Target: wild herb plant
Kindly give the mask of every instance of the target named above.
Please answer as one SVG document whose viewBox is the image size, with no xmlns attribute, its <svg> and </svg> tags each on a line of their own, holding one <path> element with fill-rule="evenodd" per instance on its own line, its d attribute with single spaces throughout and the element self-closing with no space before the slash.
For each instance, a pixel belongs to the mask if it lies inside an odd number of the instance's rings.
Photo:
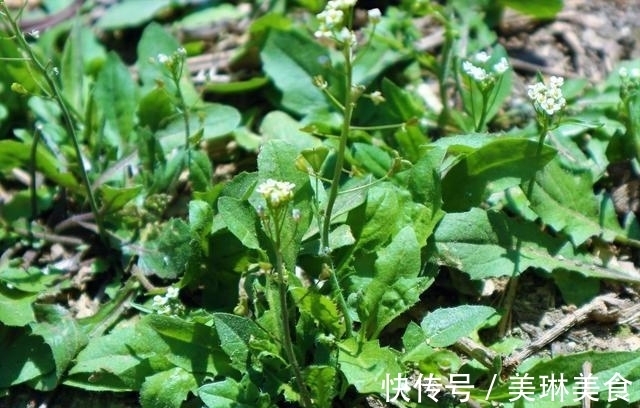
<svg viewBox="0 0 640 408">
<path fill-rule="evenodd" d="M 187 75 L 187 49 L 155 22 L 144 29 L 137 47 L 136 80 L 117 54 L 107 51 L 76 23 L 61 55 L 43 51 L 54 39 L 21 33 L 17 17 L 0 2 L 6 31 L 0 76 L 5 92 L 12 88 L 20 103 L 5 105 L 12 115 L 21 108 L 34 114 L 0 142 L 0 181 L 12 180 L 16 169 L 33 169 L 29 186 L 2 207 L 0 275 L 0 344 L 11 352 L 0 371 L 0 387 L 10 393 L 21 383 L 45 392 L 62 386 L 97 391 L 137 391 L 142 407 L 315 406 L 374 404 L 389 399 L 399 406 L 458 404 L 521 406 L 506 378 L 566 372 L 568 390 L 578 390 L 582 362 L 591 361 L 594 374 L 603 377 L 615 371 L 636 386 L 639 380 L 636 352 L 583 353 L 543 360 L 532 359 L 506 370 L 501 357 L 522 344 L 506 330 L 519 275 L 532 270 L 547 274 L 568 303 L 584 303 L 596 295 L 602 279 L 637 283 L 640 279 L 621 262 L 609 262 L 598 249 L 608 245 L 637 246 L 633 215 L 620 225 L 605 193 L 593 194 L 609 160 L 637 155 L 637 62 L 627 63 L 600 88 L 552 77 L 529 86 L 530 105 L 516 107 L 530 114 L 521 127 L 493 132 L 513 87 L 507 52 L 497 44 L 488 13 L 513 2 L 412 2 L 359 14 L 354 0 L 331 0 L 326 5 L 304 2 L 316 17 L 302 23 L 274 11 L 253 21 L 246 54 L 260 57 L 262 72 L 251 80 L 232 83 L 230 88 L 264 96 L 262 111 L 239 112 L 234 106 L 204 101 Z M 58 294 L 74 295 L 63 266 L 41 263 L 24 266 L 18 254 L 22 248 L 48 248 L 53 241 L 78 251 L 91 246 L 93 279 L 104 283 L 94 316 L 81 318 L 62 307 Z M 214 167 L 205 147 L 239 145 L 251 151 L 255 146 L 257 170 L 240 172 L 224 183 L 214 177 Z M 413 18 L 427 16 L 443 27 L 444 42 L 437 56 L 415 51 Z M 496 310 L 477 289 L 485 281 L 504 276 L 512 278 L 502 309 Z M 443 274 L 455 282 L 458 298 L 439 303 L 431 287 Z M 41 221 L 64 201 L 75 213 L 51 226 Z M 481 329 L 500 332 L 501 341 L 474 350 Z M 458 394 L 452 385 L 467 377 L 475 388 Z M 428 82 L 437 83 L 436 106 L 423 91 Z M 545 390 L 537 385 L 527 396 L 545 399 Z M 538 10 L 548 15 L 558 10 L 555 1 Z M 66 235 L 69 224 L 81 229 L 77 237 Z M 97 230 L 103 246 L 90 243 Z M 470 295 L 483 301 L 475 305 L 463 299 Z M 37 217 L 30 234 L 24 222 Z M 606 394 L 605 378 L 595 392 Z M 139 18 L 148 19 L 149 12 L 141 6 Z M 115 25 L 117 7 L 107 22 Z M 92 215 L 82 214 L 87 202 Z"/>
</svg>

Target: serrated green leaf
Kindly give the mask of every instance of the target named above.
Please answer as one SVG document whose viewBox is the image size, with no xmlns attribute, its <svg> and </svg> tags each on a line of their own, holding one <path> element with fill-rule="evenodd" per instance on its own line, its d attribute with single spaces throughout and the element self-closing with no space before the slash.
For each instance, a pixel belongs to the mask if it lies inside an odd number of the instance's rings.
<svg viewBox="0 0 640 408">
<path fill-rule="evenodd" d="M 199 238 L 205 238 L 210 232 L 213 219 L 213 210 L 208 203 L 200 200 L 193 200 L 189 202 L 189 224 L 192 236 Z"/>
<path fill-rule="evenodd" d="M 142 408 L 165 408 L 180 407 L 183 401 L 187 399 L 189 393 L 196 390 L 198 384 L 193 375 L 179 367 L 176 367 L 169 370 L 157 373 L 146 378 L 140 390 L 140 401 Z"/>
<path fill-rule="evenodd" d="M 404 369 L 398 362 L 396 353 L 387 347 L 380 347 L 378 341 L 368 341 L 360 344 L 356 339 L 347 339 L 338 345 L 340 350 L 339 357 L 339 365 L 340 369 L 350 385 L 353 385 L 361 394 L 372 393 L 380 393 L 382 389 L 381 385 L 388 374 L 393 378 L 400 373 L 404 373 Z"/>
<path fill-rule="evenodd" d="M 213 316 L 214 326 L 220 339 L 221 347 L 231 359 L 231 363 L 233 367 L 241 371 L 246 370 L 249 362 L 250 342 L 255 339 L 265 338 L 264 334 L 253 321 L 248 318 L 224 313 L 215 313 Z"/>
<path fill-rule="evenodd" d="M 117 130 L 120 142 L 130 142 L 133 136 L 132 134 L 135 123 L 135 116 L 137 100 L 137 87 L 133 80 L 129 71 L 125 65 L 115 53 L 110 53 L 96 80 L 94 95 L 95 101 L 102 111 L 107 122 Z"/>
<path fill-rule="evenodd" d="M 564 232 L 569 236 L 574 245 L 579 246 L 592 236 L 599 236 L 608 241 L 612 241 L 618 233 L 600 226 L 600 213 L 597 201 L 593 193 L 593 183 L 589 172 L 576 172 L 563 169 L 556 159 L 537 174 L 530 200 L 531 206 L 540 217 L 543 223 L 552 227 L 555 231 Z"/>
<path fill-rule="evenodd" d="M 328 408 L 332 407 L 332 402 L 337 393 L 336 387 L 337 381 L 336 375 L 338 374 L 335 367 L 331 366 L 321 366 L 314 365 L 305 367 L 303 374 L 306 383 L 311 393 L 311 396 L 315 406 L 319 408 Z"/>
<path fill-rule="evenodd" d="M 359 315 L 365 331 L 367 338 L 376 338 L 385 326 L 416 303 L 419 299 L 420 294 L 427 288 L 430 283 L 426 278 L 417 278 L 421 268 L 420 251 L 420 246 L 417 241 L 415 233 L 411 226 L 406 226 L 393 238 L 390 244 L 380 250 L 374 265 L 376 274 L 364 290 L 363 300 L 359 308 Z"/>
<path fill-rule="evenodd" d="M 142 243 L 142 248 L 138 262 L 138 265 L 145 274 L 154 275 L 167 279 L 173 279 L 183 274 L 192 252 L 190 247 L 191 233 L 189 225 L 181 219 L 171 219 L 162 226 L 158 236 L 152 240 Z"/>
<path fill-rule="evenodd" d="M 223 380 L 203 385 L 198 390 L 198 395 L 207 408 L 266 408 L 271 406 L 268 396 L 262 392 L 246 377 L 239 383 L 232 378 L 227 378 Z"/>
<path fill-rule="evenodd" d="M 464 305 L 456 307 L 436 309 L 425 317 L 420 324 L 427 337 L 426 342 L 433 347 L 446 347 L 452 345 L 460 338 L 469 335 L 490 317 L 496 313 L 495 309 L 487 306 L 471 305 Z"/>
<path fill-rule="evenodd" d="M 544 145 L 537 161 L 536 154 L 538 145 L 537 141 L 518 138 L 500 138 L 492 140 L 464 156 L 444 177 L 442 184 L 442 193 L 445 211 L 465 211 L 472 207 L 480 204 L 488 190 L 503 189 L 516 185 L 535 176 L 536 172 L 542 168 L 555 156 L 556 152 L 553 148 Z"/>
<path fill-rule="evenodd" d="M 308 288 L 299 287 L 290 289 L 293 298 L 300 311 L 308 315 L 322 325 L 325 331 L 326 330 L 337 338 L 341 338 L 345 330 L 345 326 L 337 307 L 329 297 L 321 294 Z"/>
<path fill-rule="evenodd" d="M 640 276 L 633 270 L 627 270 L 613 262 L 608 264 L 594 256 L 576 251 L 571 243 L 562 237 L 552 236 L 540 231 L 539 226 L 534 223 L 510 218 L 501 213 L 474 208 L 468 212 L 448 214 L 444 216 L 435 234 L 436 243 L 441 262 L 469 274 L 472 279 L 480 279 L 491 277 L 518 275 L 531 266 L 549 272 L 559 268 L 578 272 L 585 276 L 632 282 L 640 282 Z M 516 250 L 518 237 L 522 240 L 519 255 Z"/>
<path fill-rule="evenodd" d="M 258 238 L 258 232 L 256 227 L 257 223 L 257 215 L 255 210 L 249 203 L 230 197 L 221 197 L 218 201 L 218 207 L 219 213 L 230 232 L 236 236 L 247 248 L 254 249 L 260 249 L 260 244 Z"/>
</svg>

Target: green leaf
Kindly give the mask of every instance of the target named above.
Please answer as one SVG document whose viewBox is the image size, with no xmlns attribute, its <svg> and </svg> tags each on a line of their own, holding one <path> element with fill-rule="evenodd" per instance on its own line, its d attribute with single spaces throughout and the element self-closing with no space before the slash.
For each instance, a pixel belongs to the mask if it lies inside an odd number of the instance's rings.
<svg viewBox="0 0 640 408">
<path fill-rule="evenodd" d="M 293 298 L 301 313 L 306 314 L 320 323 L 324 329 L 338 338 L 342 336 L 345 330 L 344 322 L 341 318 L 336 305 L 328 296 L 319 293 L 308 288 L 299 287 L 290 289 Z"/>
<path fill-rule="evenodd" d="M 435 234 L 436 243 L 441 262 L 469 274 L 472 279 L 481 279 L 489 277 L 510 276 L 519 274 L 530 267 L 538 268 L 550 273 L 557 269 L 563 269 L 578 272 L 584 276 L 632 282 L 640 282 L 640 278 L 634 270 L 626 270 L 623 266 L 612 263 L 607 264 L 595 256 L 578 252 L 574 248 L 565 238 L 544 234 L 536 223 L 508 218 L 506 214 L 474 208 L 468 212 L 448 214 L 444 216 Z M 520 253 L 516 251 L 518 238 L 521 240 Z"/>
<path fill-rule="evenodd" d="M 276 139 L 285 141 L 300 150 L 313 148 L 318 146 L 320 142 L 317 138 L 306 132 L 301 131 L 302 124 L 294 119 L 286 113 L 279 111 L 271 111 L 263 119 L 260 126 L 260 132 L 266 140 L 271 140 Z"/>
<path fill-rule="evenodd" d="M 218 201 L 218 207 L 219 213 L 230 232 L 234 234 L 247 248 L 254 249 L 260 249 L 260 244 L 258 238 L 258 232 L 256 226 L 258 220 L 255 209 L 248 203 L 231 197 L 221 197 Z"/>
<path fill-rule="evenodd" d="M 56 378 L 60 380 L 80 350 L 87 344 L 88 340 L 87 336 L 77 322 L 65 309 L 60 306 L 50 305 L 42 305 L 37 307 L 37 311 L 39 316 L 39 322 L 31 325 L 33 334 L 42 336 L 46 344 L 51 348 L 51 352 L 56 366 Z"/>
<path fill-rule="evenodd" d="M 146 378 L 140 390 L 140 403 L 143 408 L 161 408 L 180 407 L 183 401 L 187 399 L 189 393 L 196 390 L 198 385 L 196 380 L 192 374 L 179 367 L 178 367 L 152 375 Z"/>
<path fill-rule="evenodd" d="M 535 393 L 531 395 L 532 401 L 526 402 L 526 407 L 541 408 L 557 408 L 576 405 L 573 399 L 578 397 L 581 385 L 584 392 L 584 383 L 580 384 L 577 379 L 583 372 L 582 367 L 585 362 L 591 363 L 591 374 L 595 379 L 593 390 L 598 393 L 593 396 L 601 402 L 609 401 L 609 385 L 604 384 L 615 378 L 616 373 L 630 383 L 626 389 L 628 393 L 628 403 L 619 399 L 620 405 L 612 404 L 606 406 L 633 406 L 636 401 L 640 400 L 640 371 L 637 366 L 640 362 L 640 352 L 605 352 L 590 351 L 586 352 L 559 356 L 547 361 L 542 361 L 532 366 L 522 367 L 517 374 L 522 378 L 525 374 L 534 379 Z M 564 385 L 567 391 L 563 402 L 558 394 L 552 401 L 551 395 L 544 395 L 539 379 L 545 375 L 549 380 L 552 372 L 555 376 L 555 380 L 558 381 L 561 374 L 566 381 Z M 491 400 L 505 402 L 514 397 L 509 392 L 509 382 L 496 387 L 491 393 Z M 611 384 L 612 397 L 616 395 L 616 386 Z M 556 382 L 556 386 L 560 385 Z"/>
<path fill-rule="evenodd" d="M 189 224 L 192 237 L 203 239 L 207 237 L 211 229 L 213 218 L 213 210 L 207 202 L 199 200 L 193 200 L 189 202 Z"/>
<path fill-rule="evenodd" d="M 138 103 L 137 115 L 141 126 L 148 126 L 154 132 L 166 125 L 175 113 L 176 114 L 174 102 L 171 96 L 164 87 L 157 86 L 142 97 Z"/>
<path fill-rule="evenodd" d="M 387 108 L 396 121 L 405 122 L 411 119 L 421 117 L 424 115 L 424 107 L 418 103 L 414 96 L 410 93 L 396 85 L 385 77 L 382 81 L 382 93 L 386 101 L 384 106 Z"/>
<path fill-rule="evenodd" d="M 142 248 L 138 262 L 138 265 L 145 274 L 158 276 L 167 279 L 173 279 L 183 274 L 191 255 L 191 249 L 189 244 L 191 239 L 191 232 L 188 224 L 179 219 L 172 219 L 163 225 L 158 236 L 151 240 L 146 241 L 142 244 Z"/>
<path fill-rule="evenodd" d="M 469 305 L 457 306 L 459 307 L 437 309 L 427 315 L 420 324 L 427 337 L 426 342 L 433 347 L 447 347 L 453 344 L 461 337 L 467 336 L 475 330 L 484 322 L 497 312 L 492 308 L 487 306 Z"/>
<path fill-rule="evenodd" d="M 0 348 L 7 351 L 2 358 L 0 373 L 0 388 L 6 389 L 13 385 L 20 384 L 54 372 L 56 369 L 54 361 L 52 357 L 50 348 L 44 343 L 42 337 L 33 335 L 22 328 L 12 328 L 4 326 L 0 328 Z M 55 382 L 48 389 L 51 389 L 56 386 Z"/>
<path fill-rule="evenodd" d="M 44 174 L 47 178 L 63 187 L 76 191 L 80 189 L 79 184 L 72 174 L 60 168 L 60 161 L 50 153 L 43 148 L 41 143 L 36 152 L 36 169 Z M 13 140 L 0 140 L 0 173 L 6 173 L 11 171 L 15 168 L 27 168 L 31 162 L 31 146 L 27 144 Z"/>
<path fill-rule="evenodd" d="M 364 291 L 363 301 L 359 306 L 359 313 L 367 338 L 376 338 L 385 326 L 416 303 L 419 299 L 420 294 L 427 288 L 430 283 L 426 278 L 417 278 L 421 268 L 420 247 L 417 241 L 415 233 L 411 226 L 405 226 L 393 239 L 390 244 L 380 250 L 375 265 L 375 275 Z"/>
<path fill-rule="evenodd" d="M 231 359 L 231 365 L 235 368 L 241 371 L 246 370 L 249 362 L 250 346 L 250 342 L 259 339 L 265 338 L 265 334 L 253 321 L 248 318 L 225 313 L 215 313 L 213 316 L 214 326 L 220 340 L 221 347 Z"/>
<path fill-rule="evenodd" d="M 40 292 L 45 290 L 55 281 L 61 277 L 55 274 L 45 274 L 40 268 L 31 267 L 27 269 L 10 267 L 5 267 L 0 270 L 0 281 L 4 282 L 7 288 L 16 289 L 20 291 L 34 293 Z"/>
<path fill-rule="evenodd" d="M 223 380 L 203 385 L 198 390 L 198 395 L 207 408 L 266 408 L 271 406 L 268 395 L 263 393 L 246 377 L 239 383 L 232 378 L 227 378 Z"/>
<path fill-rule="evenodd" d="M 199 151 L 192 151 L 191 154 L 190 169 L 189 178 L 193 187 L 194 191 L 204 191 L 212 185 L 213 170 L 211 161 L 206 153 L 198 150 Z"/>
<path fill-rule="evenodd" d="M 107 55 L 107 59 L 96 81 L 94 93 L 95 102 L 103 112 L 106 120 L 118 133 L 120 142 L 128 142 L 132 141 L 132 134 L 135 123 L 135 116 L 137 100 L 137 87 L 131 76 L 130 72 L 117 55 L 113 52 Z"/>
<path fill-rule="evenodd" d="M 303 34 L 297 31 L 287 31 L 271 30 L 269 33 L 260 55 L 263 62 L 263 69 L 282 93 L 281 105 L 288 110 L 302 115 L 306 115 L 315 110 L 327 109 L 328 105 L 325 95 L 313 83 L 312 78 L 317 75 L 322 74 L 324 70 L 320 61 L 330 59 L 326 49 L 310 38 L 308 34 Z"/>
<path fill-rule="evenodd" d="M 241 117 L 239 112 L 235 108 L 225 105 L 213 103 L 208 103 L 200 109 L 194 109 L 189 112 L 189 125 L 192 132 L 191 136 L 197 135 L 198 130 L 202 132 L 201 140 L 212 140 L 229 136 L 237 127 L 240 122 Z M 158 131 L 157 136 L 161 141 L 165 152 L 169 152 L 175 148 L 184 146 L 185 142 L 185 124 L 183 116 L 179 116 L 174 118 L 165 128 Z"/>
<path fill-rule="evenodd" d="M 379 393 L 382 391 L 381 384 L 388 374 L 392 377 L 404 372 L 403 367 L 397 362 L 397 354 L 387 347 L 380 347 L 378 341 L 368 341 L 360 344 L 356 339 L 347 339 L 338 345 L 340 351 L 338 359 L 340 369 L 350 385 L 353 385 L 361 394 L 372 393 Z"/>
<path fill-rule="evenodd" d="M 442 182 L 442 192 L 445 211 L 467 211 L 470 207 L 479 205 L 484 198 L 485 193 L 489 190 L 502 190 L 518 184 L 535 176 L 536 172 L 543 168 L 555 155 L 556 151 L 551 147 L 544 145 L 540 154 L 539 160 L 535 160 L 538 142 L 519 138 L 500 138 L 492 140 L 463 157 L 445 176 Z"/>
<path fill-rule="evenodd" d="M 499 0 L 499 3 L 504 6 L 512 8 L 520 12 L 537 18 L 550 19 L 556 16 L 556 14 L 562 10 L 563 6 L 563 0 L 532 0 L 528 1 L 514 0 Z"/>
<path fill-rule="evenodd" d="M 204 84 L 203 89 L 205 92 L 223 95 L 247 93 L 258 90 L 268 84 L 269 79 L 265 77 L 259 76 L 257 77 L 253 77 L 247 80 L 242 81 L 222 82 L 209 82 Z"/>
<path fill-rule="evenodd" d="M 109 30 L 118 29 L 128 27 L 138 26 L 152 18 L 155 14 L 168 7 L 172 4 L 172 0 L 138 0 L 134 1 L 128 1 L 115 4 L 111 7 L 107 8 L 106 12 L 99 19 L 97 25 L 100 29 Z"/>
<path fill-rule="evenodd" d="M 84 94 L 85 90 L 84 81 L 84 67 L 82 37 L 83 34 L 87 34 L 79 20 L 75 20 L 69 36 L 65 42 L 60 67 L 60 78 L 62 86 L 62 91 L 67 102 L 74 108 L 80 112 L 84 106 Z"/>
<path fill-rule="evenodd" d="M 332 402 L 337 393 L 336 386 L 338 381 L 336 368 L 332 366 L 323 366 L 313 365 L 305 367 L 304 371 L 302 375 L 305 379 L 305 383 L 309 388 L 314 405 L 319 408 L 328 408 L 332 407 Z"/>
<path fill-rule="evenodd" d="M 593 184 L 590 173 L 585 171 L 581 172 L 566 170 L 560 164 L 558 160 L 554 160 L 537 174 L 530 201 L 533 209 L 540 217 L 543 223 L 548 225 L 558 232 L 562 231 L 569 236 L 574 245 L 579 246 L 592 236 L 599 236 L 608 241 L 612 241 L 619 232 L 603 228 L 600 224 L 600 213 L 597 200 L 593 193 Z"/>
<path fill-rule="evenodd" d="M 116 212 L 121 209 L 138 196 L 144 187 L 141 185 L 130 187 L 118 188 L 112 187 L 104 183 L 100 188 L 100 192 L 102 196 L 103 210 L 109 212 Z"/>
<path fill-rule="evenodd" d="M 5 284 L 0 284 L 0 322 L 8 326 L 23 326 L 35 321 L 35 317 L 32 304 L 39 295 L 36 293 L 30 293 L 15 289 L 11 289 Z"/>
<path fill-rule="evenodd" d="M 299 171 L 294 164 L 300 151 L 290 144 L 280 140 L 269 140 L 262 148 L 258 158 L 259 180 L 263 181 L 270 179 L 292 182 L 295 186 L 294 197 L 291 207 L 299 210 L 301 217 L 297 222 L 291 217 L 284 217 L 281 229 L 281 242 L 286 243 L 286 247 L 282 249 L 283 257 L 288 270 L 295 270 L 295 261 L 300 247 L 299 245 L 310 223 L 312 211 L 310 202 L 312 191 L 307 174 Z M 265 205 L 263 197 L 253 196 L 252 203 L 256 209 L 259 205 Z"/>
<path fill-rule="evenodd" d="M 353 143 L 353 155 L 355 160 L 357 160 L 358 164 L 362 166 L 376 177 L 381 178 L 388 174 L 392 166 L 393 161 L 389 154 L 378 147 L 370 144 L 360 143 Z"/>
</svg>

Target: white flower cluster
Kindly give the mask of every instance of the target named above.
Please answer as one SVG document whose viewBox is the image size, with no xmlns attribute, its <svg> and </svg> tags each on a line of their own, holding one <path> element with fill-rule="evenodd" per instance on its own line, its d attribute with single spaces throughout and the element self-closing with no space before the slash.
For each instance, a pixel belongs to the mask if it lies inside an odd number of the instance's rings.
<svg viewBox="0 0 640 408">
<path fill-rule="evenodd" d="M 470 60 L 463 61 L 462 66 L 462 71 L 480 85 L 486 85 L 493 82 L 497 76 L 501 76 L 511 67 L 505 57 L 503 57 L 496 63 L 492 66 L 488 68 L 487 64 L 492 57 L 484 51 L 480 51 L 473 58 L 475 63 Z"/>
<path fill-rule="evenodd" d="M 534 107 L 538 112 L 551 116 L 563 109 L 566 105 L 566 101 L 563 95 L 561 88 L 564 83 L 563 77 L 551 76 L 547 84 L 540 82 L 528 86 L 528 96 L 533 101 Z"/>
<path fill-rule="evenodd" d="M 174 315 L 179 314 L 183 307 L 178 298 L 180 289 L 172 286 L 167 289 L 167 291 L 164 296 L 157 295 L 153 297 L 153 302 L 152 306 L 155 311 L 159 314 L 164 315 Z"/>
<path fill-rule="evenodd" d="M 295 187 L 295 184 L 290 182 L 277 181 L 272 179 L 269 179 L 259 185 L 256 190 L 266 201 L 268 206 L 275 208 L 287 203 L 293 199 L 293 191 Z"/>
<path fill-rule="evenodd" d="M 619 75 L 622 79 L 626 79 L 628 78 L 632 80 L 639 79 L 640 79 L 640 68 L 633 68 L 630 70 L 625 67 L 623 67 L 618 70 Z"/>
<path fill-rule="evenodd" d="M 173 54 L 169 55 L 163 53 L 159 53 L 156 57 L 157 63 L 163 65 L 173 73 L 178 73 L 177 71 L 182 69 L 182 66 L 185 60 L 187 55 L 187 50 L 183 47 L 179 47 Z"/>
<path fill-rule="evenodd" d="M 331 0 L 326 3 L 325 9 L 316 16 L 320 23 L 318 28 L 313 35 L 320 40 L 329 41 L 336 41 L 343 44 L 355 45 L 357 40 L 354 32 L 345 26 L 345 16 L 355 5 L 357 0 Z M 376 8 L 368 11 L 368 15 L 369 19 L 372 24 L 377 24 L 381 18 L 381 14 L 380 10 Z"/>
</svg>

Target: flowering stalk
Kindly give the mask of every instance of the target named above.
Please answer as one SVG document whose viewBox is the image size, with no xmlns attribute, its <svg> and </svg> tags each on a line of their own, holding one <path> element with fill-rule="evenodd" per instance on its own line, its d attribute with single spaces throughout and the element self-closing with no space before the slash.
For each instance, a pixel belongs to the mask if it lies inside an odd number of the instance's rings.
<svg viewBox="0 0 640 408">
<path fill-rule="evenodd" d="M 467 79 L 470 95 L 470 99 L 469 103 L 474 124 L 475 131 L 478 132 L 485 130 L 488 114 L 495 102 L 504 75 L 510 68 L 509 64 L 506 58 L 502 57 L 499 61 L 491 66 L 488 66 L 491 56 L 482 50 L 473 57 L 474 61 L 466 60 L 462 62 L 462 69 L 463 73 Z M 474 95 L 476 91 L 480 92 L 481 99 L 479 116 L 476 111 L 475 106 Z"/>
<path fill-rule="evenodd" d="M 556 122 L 558 115 L 566 105 L 566 101 L 562 93 L 561 87 L 565 81 L 562 77 L 551 76 L 547 85 L 542 81 L 528 87 L 528 95 L 532 102 L 536 113 L 536 118 L 538 125 L 538 142 L 535 155 L 535 160 L 537 163 L 540 158 L 546 137 L 550 129 Z M 517 237 L 516 244 L 516 261 L 514 267 L 514 271 L 504 295 L 503 302 L 505 308 L 508 312 L 504 315 L 498 327 L 498 333 L 501 338 L 505 334 L 510 322 L 510 312 L 515 299 L 519 277 L 517 273 L 519 269 L 519 258 L 522 247 L 522 241 L 521 237 Z M 535 182 L 535 174 L 529 179 L 525 195 L 530 202 Z"/>
<path fill-rule="evenodd" d="M 258 212 L 265 232 L 272 242 L 275 255 L 275 267 L 271 278 L 275 280 L 278 290 L 279 305 L 281 322 L 283 348 L 288 361 L 292 368 L 300 396 L 302 407 L 309 408 L 313 406 L 309 392 L 304 382 L 301 369 L 296 357 L 291 334 L 288 310 L 287 294 L 288 290 L 287 283 L 287 273 L 282 254 L 282 230 L 285 219 L 289 216 L 288 205 L 293 199 L 295 185 L 291 183 L 270 179 L 260 184 L 256 190 L 265 200 L 267 208 L 259 207 Z M 300 214 L 299 210 L 293 209 L 290 213 L 294 220 L 299 220 Z"/>
<path fill-rule="evenodd" d="M 182 76 L 186 57 L 186 49 L 180 46 L 172 55 L 168 56 L 164 54 L 159 54 L 157 57 L 157 61 L 166 67 L 169 73 L 169 77 L 175 86 L 176 87 L 177 109 L 183 118 L 185 130 L 185 143 L 184 147 L 187 155 L 186 163 L 187 169 L 190 169 L 191 158 L 190 139 L 190 129 L 188 108 L 180 85 L 180 81 Z"/>
<path fill-rule="evenodd" d="M 72 117 L 71 111 L 66 103 L 54 77 L 58 75 L 59 71 L 56 66 L 48 70 L 48 65 L 43 64 L 38 58 L 33 50 L 26 40 L 24 35 L 20 29 L 17 22 L 11 15 L 4 1 L 0 1 L 0 15 L 5 19 L 7 27 L 12 35 L 17 41 L 20 49 L 27 54 L 25 60 L 31 63 L 44 79 L 49 92 L 61 110 L 64 124 L 72 142 L 75 154 L 78 161 L 78 165 L 80 169 L 82 181 L 86 191 L 91 210 L 95 220 L 101 240 L 105 245 L 109 246 L 109 238 L 103 223 L 102 217 L 97 204 L 88 175 L 83 163 L 83 158 L 76 129 Z M 18 87 L 23 87 L 19 84 L 14 84 L 11 89 Z"/>
</svg>

